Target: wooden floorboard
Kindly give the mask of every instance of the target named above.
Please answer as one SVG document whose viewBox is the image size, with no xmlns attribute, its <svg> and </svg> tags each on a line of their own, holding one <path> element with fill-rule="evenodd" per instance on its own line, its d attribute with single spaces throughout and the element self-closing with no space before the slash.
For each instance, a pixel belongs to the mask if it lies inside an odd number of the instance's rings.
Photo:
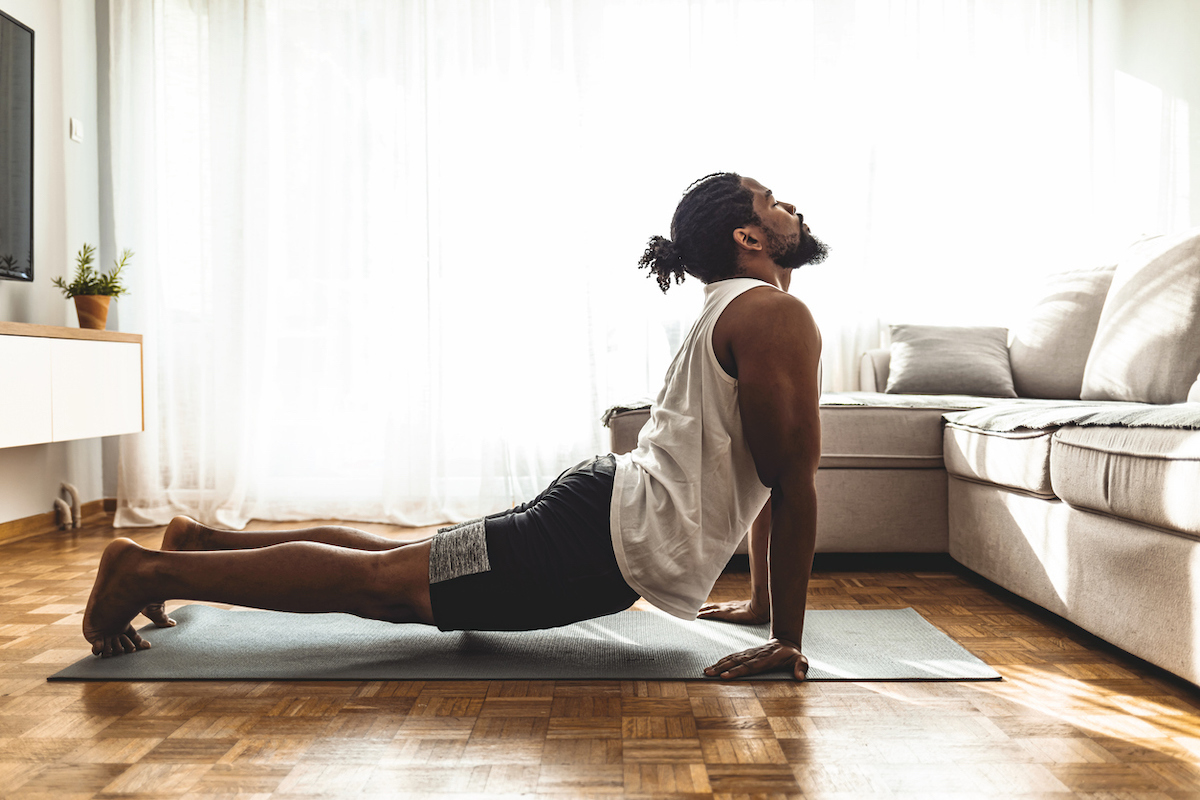
<svg viewBox="0 0 1200 800">
<path fill-rule="evenodd" d="M 822 561 L 812 582 L 810 608 L 913 608 L 1003 675 L 1005 681 L 981 683 L 716 683 L 700 681 L 283 682 L 47 683 L 45 677 L 88 653 L 80 632 L 81 614 L 104 544 L 123 534 L 146 546 L 158 546 L 162 529 L 116 530 L 101 516 L 80 530 L 51 533 L 0 545 L 0 796 L 7 798 L 193 798 L 434 797 L 918 798 L 925 800 L 1014 797 L 1065 800 L 1200 800 L 1200 691 L 945 562 L 889 569 L 886 562 Z M 720 578 L 712 599 L 734 599 L 748 592 L 748 575 L 733 572 Z M 429 531 L 359 525 L 388 536 L 420 538 Z"/>
</svg>

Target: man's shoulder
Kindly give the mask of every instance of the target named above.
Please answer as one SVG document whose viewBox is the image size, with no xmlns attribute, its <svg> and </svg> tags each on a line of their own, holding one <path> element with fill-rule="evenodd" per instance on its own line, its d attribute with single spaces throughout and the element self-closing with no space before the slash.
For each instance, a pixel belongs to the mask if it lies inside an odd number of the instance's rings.
<svg viewBox="0 0 1200 800">
<path fill-rule="evenodd" d="M 783 325 L 815 330 L 815 321 L 807 305 L 797 297 L 768 284 L 745 292 L 733 300 L 726 309 L 729 323 L 733 323 L 732 327 L 758 329 Z"/>
</svg>

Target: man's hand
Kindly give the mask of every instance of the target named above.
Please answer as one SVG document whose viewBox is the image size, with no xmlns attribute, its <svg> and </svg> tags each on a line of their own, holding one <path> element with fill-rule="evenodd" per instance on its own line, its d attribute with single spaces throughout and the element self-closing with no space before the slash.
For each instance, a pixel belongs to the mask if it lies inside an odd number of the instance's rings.
<svg viewBox="0 0 1200 800">
<path fill-rule="evenodd" d="M 752 625 L 766 624 L 771 621 L 769 608 L 755 608 L 752 601 L 731 601 L 733 602 L 709 603 L 701 607 L 698 614 L 698 618 L 707 618 L 739 624 Z"/>
<path fill-rule="evenodd" d="M 771 639 L 765 644 L 730 655 L 704 670 L 706 676 L 730 679 L 760 673 L 785 670 L 792 672 L 794 678 L 799 681 L 805 680 L 809 665 L 808 660 L 794 644 L 778 639 Z"/>
</svg>

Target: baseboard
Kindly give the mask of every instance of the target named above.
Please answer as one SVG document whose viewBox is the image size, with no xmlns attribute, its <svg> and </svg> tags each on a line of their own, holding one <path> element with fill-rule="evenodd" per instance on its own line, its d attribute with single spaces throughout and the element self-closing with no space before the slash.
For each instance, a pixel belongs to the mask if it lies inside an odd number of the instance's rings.
<svg viewBox="0 0 1200 800">
<path fill-rule="evenodd" d="M 55 511 L 31 516 L 8 522 L 0 523 L 0 543 L 12 541 L 51 532 L 58 530 Z M 84 520 L 100 514 L 110 514 L 115 512 L 116 501 L 114 497 L 86 502 L 81 505 L 81 514 Z M 108 511 L 111 503 L 112 511 Z"/>
</svg>

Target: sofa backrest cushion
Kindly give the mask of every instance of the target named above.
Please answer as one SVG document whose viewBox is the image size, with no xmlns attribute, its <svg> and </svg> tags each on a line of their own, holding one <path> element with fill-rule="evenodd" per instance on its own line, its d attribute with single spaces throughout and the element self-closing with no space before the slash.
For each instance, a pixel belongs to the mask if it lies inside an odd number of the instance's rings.
<svg viewBox="0 0 1200 800">
<path fill-rule="evenodd" d="M 989 397 L 1015 397 L 1007 346 L 1007 329 L 996 327 L 952 327 L 913 325 L 891 325 L 890 365 L 885 392 L 916 394 L 957 394 Z"/>
<path fill-rule="evenodd" d="M 1144 240 L 1133 246 L 1119 262 L 1102 311 L 1096 335 L 1087 360 L 1080 397 L 1085 400 L 1116 400 L 1165 404 L 1185 402 L 1200 369 L 1200 227 L 1186 232 Z"/>
<path fill-rule="evenodd" d="M 1053 399 L 1079 399 L 1085 368 L 1115 269 L 1114 265 L 1097 269 L 1076 270 L 1048 276 L 1042 296 L 1019 324 L 1010 331 L 1009 350 L 1014 387 L 1018 396 Z"/>
</svg>

